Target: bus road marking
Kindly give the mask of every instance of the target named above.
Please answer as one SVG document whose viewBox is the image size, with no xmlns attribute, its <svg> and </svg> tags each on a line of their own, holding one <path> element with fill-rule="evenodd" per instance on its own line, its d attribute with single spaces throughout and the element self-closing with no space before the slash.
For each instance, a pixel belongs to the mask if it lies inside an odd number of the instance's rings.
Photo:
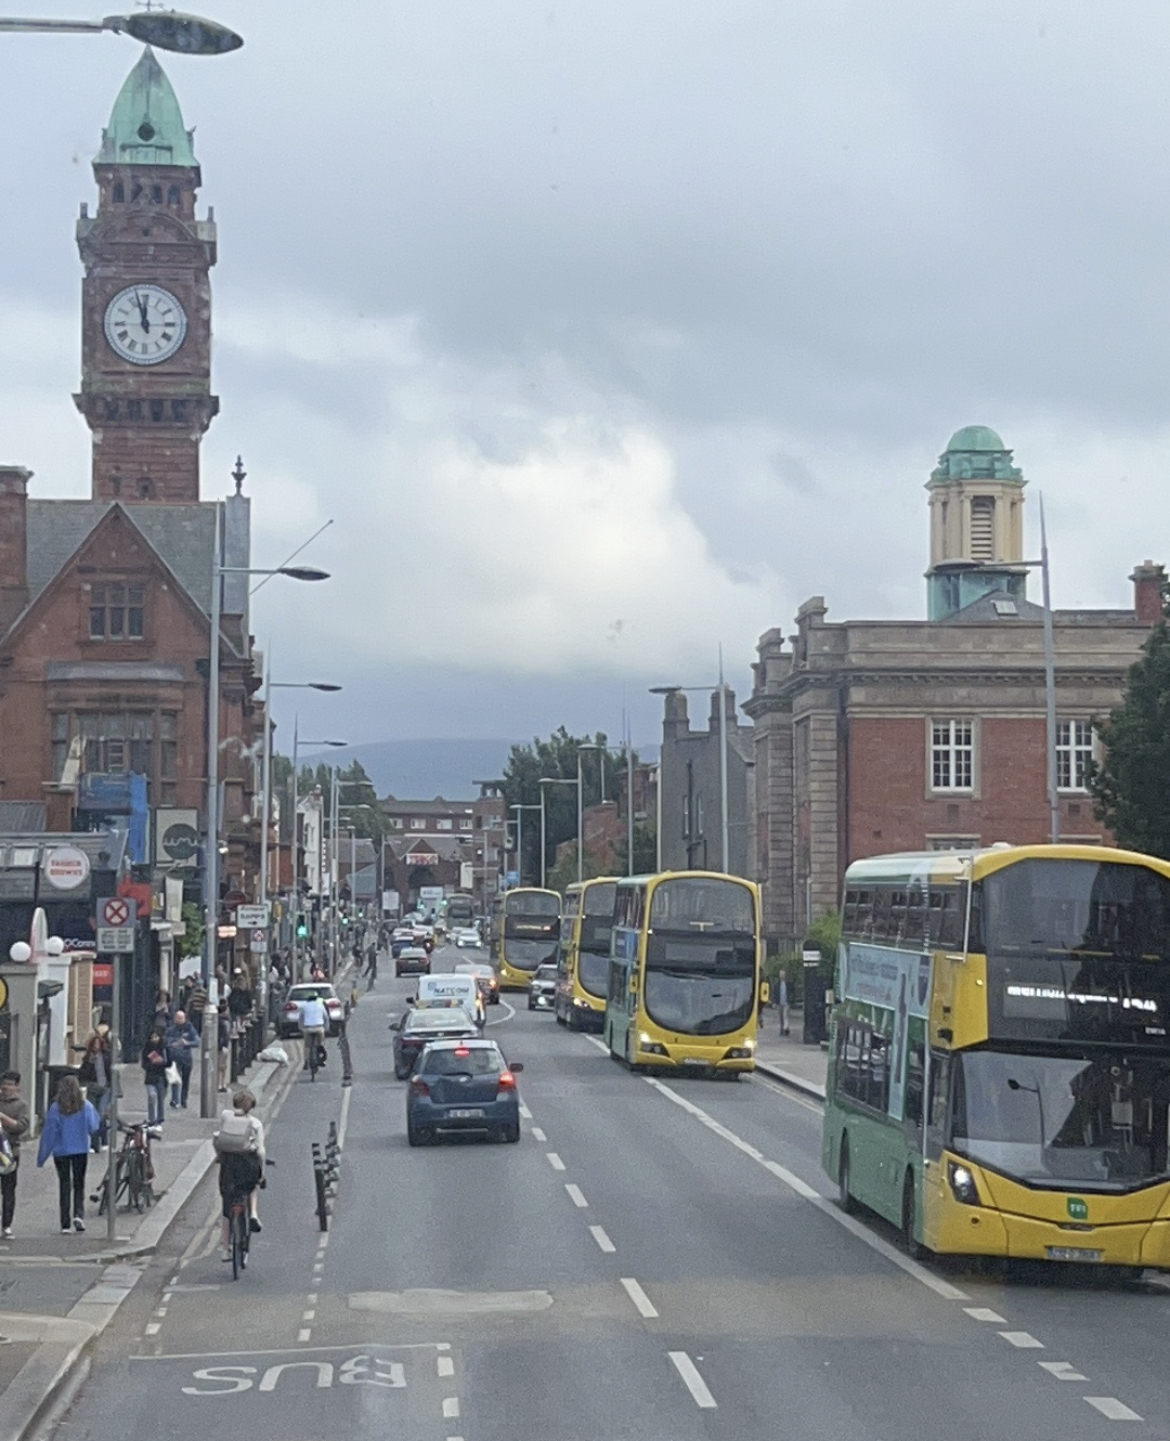
<svg viewBox="0 0 1170 1441">
<path fill-rule="evenodd" d="M 898 1248 L 871 1230 L 855 1217 L 844 1212 L 832 1201 L 795 1174 L 775 1162 L 761 1159 L 759 1163 L 791 1190 L 805 1199 L 819 1211 L 904 1272 L 945 1300 L 970 1301 L 971 1297 L 966 1292 L 937 1276 L 920 1263 L 903 1254 Z M 645 1077 L 647 1084 L 753 1159 L 756 1149 L 717 1122 L 699 1107 L 656 1078 Z"/>
<path fill-rule="evenodd" d="M 535 1126 L 534 1125 L 531 1129 L 533 1138 L 542 1143 L 547 1142 L 547 1136 L 543 1129 Z"/>
<path fill-rule="evenodd" d="M 963 1307 L 964 1312 L 974 1320 L 993 1324 L 1006 1325 L 1006 1318 L 988 1307 Z"/>
<path fill-rule="evenodd" d="M 549 1163 L 554 1170 L 563 1172 L 566 1168 L 564 1163 L 557 1153 L 550 1152 L 545 1154 Z"/>
<path fill-rule="evenodd" d="M 1072 1381 L 1083 1382 L 1089 1378 L 1074 1369 L 1072 1363 L 1064 1362 L 1041 1361 L 1037 1363 L 1056 1379 L 1062 1381 Z"/>
<path fill-rule="evenodd" d="M 688 1354 L 680 1351 L 670 1351 L 668 1356 L 699 1407 L 703 1409 L 715 1409 L 717 1404 L 712 1394 Z"/>
<path fill-rule="evenodd" d="M 582 1209 L 587 1208 L 588 1204 L 580 1188 L 575 1183 L 566 1183 L 565 1188 L 570 1198 L 577 1207 Z"/>
<path fill-rule="evenodd" d="M 460 1405 L 458 1397 L 448 1397 L 443 1400 L 442 1405 L 442 1414 L 444 1419 L 457 1419 L 460 1415 Z"/>
<path fill-rule="evenodd" d="M 612 1253 L 616 1252 L 616 1247 L 601 1225 L 593 1225 L 588 1228 L 599 1247 L 603 1253 Z"/>
<path fill-rule="evenodd" d="M 1141 1416 L 1116 1398 L 1087 1396 L 1082 1398 L 1108 1419 L 1122 1421 L 1142 1421 Z"/>
<path fill-rule="evenodd" d="M 999 1335 L 1012 1346 L 1021 1349 L 1044 1349 L 1044 1344 L 1025 1331 L 999 1331 Z"/>
<path fill-rule="evenodd" d="M 437 1375 L 441 1377 L 447 1377 L 454 1375 L 454 1362 L 453 1358 L 447 1355 L 441 1355 L 436 1358 L 437 1370 Z"/>
<path fill-rule="evenodd" d="M 660 1315 L 636 1279 L 623 1276 L 621 1283 L 638 1311 L 643 1318 L 650 1319 L 656 1318 Z"/>
</svg>

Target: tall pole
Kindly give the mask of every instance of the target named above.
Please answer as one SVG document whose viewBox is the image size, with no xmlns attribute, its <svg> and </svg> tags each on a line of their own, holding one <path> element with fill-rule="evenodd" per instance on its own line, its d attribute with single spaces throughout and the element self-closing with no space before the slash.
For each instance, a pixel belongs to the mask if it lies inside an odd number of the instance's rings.
<svg viewBox="0 0 1170 1441">
<path fill-rule="evenodd" d="M 518 884 L 523 886 L 523 858 L 522 835 L 522 819 L 523 805 L 513 807 L 517 814 L 517 870 Z"/>
<path fill-rule="evenodd" d="M 581 748 L 577 749 L 577 879 L 579 883 L 583 881 L 584 838 L 583 793 L 583 779 L 582 756 Z"/>
<path fill-rule="evenodd" d="M 542 782 L 539 788 L 540 792 L 540 884 L 542 889 L 546 888 L 547 882 L 547 854 L 546 831 L 546 792 L 545 787 Z"/>
<path fill-rule="evenodd" d="M 294 981 L 302 979 L 300 964 L 300 947 L 297 932 L 301 910 L 301 895 L 299 885 L 299 838 L 298 781 L 299 714 L 294 713 L 294 725 L 292 755 L 291 814 L 291 870 L 293 921 L 292 946 L 292 977 Z"/>
<path fill-rule="evenodd" d="M 634 816 L 634 771 L 632 745 L 627 717 L 626 724 L 627 796 L 627 876 L 634 876 L 634 833 L 635 829 Z"/>
<path fill-rule="evenodd" d="M 1058 843 L 1060 835 L 1059 798 L 1057 779 L 1057 736 L 1054 629 L 1050 590 L 1050 577 L 1043 498 L 1041 493 L 1039 500 L 1043 613 L 1043 627 L 1047 744 L 1047 784 L 1050 818 L 1050 838 L 1053 844 Z"/>
<path fill-rule="evenodd" d="M 720 789 L 721 832 L 721 868 L 724 873 L 729 873 L 729 808 L 726 693 L 723 672 L 722 645 L 719 649 L 719 689 Z"/>
<path fill-rule="evenodd" d="M 656 873 L 661 873 L 662 869 L 662 765 L 661 758 L 655 769 L 655 865 Z"/>
<path fill-rule="evenodd" d="M 271 739 L 272 729 L 270 713 L 270 657 L 266 647 L 264 658 L 264 732 L 262 753 L 261 812 L 261 870 L 259 894 L 260 903 L 267 907 L 269 898 L 269 834 L 271 822 Z M 260 1009 L 266 1037 L 268 1020 L 269 974 L 272 958 L 272 938 L 271 917 L 267 929 L 268 947 L 260 973 Z"/>
<path fill-rule="evenodd" d="M 217 1092 L 216 1064 L 218 1045 L 218 988 L 215 982 L 215 964 L 217 956 L 219 909 L 219 808 L 218 785 L 220 662 L 220 641 L 222 601 L 221 546 L 222 507 L 219 501 L 214 503 L 214 528 L 208 686 L 207 748 L 207 833 L 205 863 L 205 941 L 202 971 L 202 986 L 208 997 L 203 1012 L 200 1053 L 200 1114 L 205 1120 L 214 1116 Z M 115 1209 L 111 1192 L 109 1210 Z"/>
</svg>

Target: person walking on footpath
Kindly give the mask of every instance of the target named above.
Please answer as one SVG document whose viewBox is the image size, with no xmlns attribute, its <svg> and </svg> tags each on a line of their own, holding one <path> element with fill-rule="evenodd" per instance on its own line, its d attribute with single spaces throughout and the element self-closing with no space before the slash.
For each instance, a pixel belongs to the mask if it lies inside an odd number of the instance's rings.
<svg viewBox="0 0 1170 1441">
<path fill-rule="evenodd" d="M 86 1043 L 76 1079 L 85 1087 L 86 1098 L 96 1107 L 101 1123 L 93 1143 L 93 1150 L 100 1150 L 105 1144 L 107 1136 L 108 1114 L 111 1101 L 113 1079 L 108 1032 L 98 1029 L 93 1032 Z"/>
<path fill-rule="evenodd" d="M 187 1108 L 194 1052 L 199 1044 L 199 1036 L 183 1010 L 177 1010 L 171 1025 L 165 1030 L 164 1039 L 168 1063 L 177 1067 L 181 1081 L 172 1085 L 170 1103 L 172 1108 Z"/>
<path fill-rule="evenodd" d="M 0 1129 L 11 1153 L 12 1167 L 0 1175 L 0 1230 L 5 1239 L 12 1239 L 21 1141 L 29 1130 L 29 1110 L 27 1102 L 20 1095 L 21 1074 L 13 1069 L 0 1073 Z"/>
<path fill-rule="evenodd" d="M 377 969 L 378 953 L 376 944 L 372 943 L 368 948 L 365 974 L 368 979 L 367 991 L 372 991 L 377 977 Z"/>
<path fill-rule="evenodd" d="M 91 1102 L 85 1100 L 76 1077 L 69 1074 L 61 1079 L 56 1100 L 49 1106 L 39 1144 L 37 1164 L 39 1169 L 52 1155 L 58 1175 L 61 1232 L 85 1232 L 84 1215 L 85 1182 L 91 1137 L 101 1125 L 98 1114 Z"/>
<path fill-rule="evenodd" d="M 780 1035 L 786 1036 L 790 1034 L 788 1025 L 789 1003 L 788 988 L 786 971 L 782 969 L 778 972 L 776 984 L 776 1003 L 779 1014 Z"/>
<path fill-rule="evenodd" d="M 165 1117 L 166 1077 L 167 1061 L 164 1031 L 157 1025 L 152 1028 L 142 1049 L 141 1060 L 147 1096 L 148 1125 L 162 1125 Z"/>
</svg>

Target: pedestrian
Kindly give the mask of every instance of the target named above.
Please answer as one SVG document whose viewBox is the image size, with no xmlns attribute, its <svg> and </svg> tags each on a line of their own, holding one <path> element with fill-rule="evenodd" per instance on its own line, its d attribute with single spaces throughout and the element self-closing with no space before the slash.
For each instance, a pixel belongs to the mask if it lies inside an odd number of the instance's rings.
<svg viewBox="0 0 1170 1441">
<path fill-rule="evenodd" d="M 372 943 L 368 948 L 365 974 L 368 979 L 368 991 L 372 991 L 375 982 L 377 978 L 377 969 L 378 953 L 376 944 Z"/>
<path fill-rule="evenodd" d="M 789 996 L 786 970 L 782 969 L 778 972 L 776 984 L 776 1004 L 779 1015 L 780 1034 L 787 1037 L 790 1033 L 788 1023 L 789 1007 Z"/>
<path fill-rule="evenodd" d="M 243 969 L 237 968 L 233 974 L 232 984 L 227 999 L 227 1009 L 238 1031 L 251 1016 L 254 1008 L 254 996 L 248 978 Z"/>
<path fill-rule="evenodd" d="M 85 1088 L 86 1098 L 93 1104 L 99 1115 L 101 1124 L 93 1142 L 93 1150 L 100 1150 L 106 1143 L 109 1111 L 114 1077 L 107 1028 L 99 1027 L 91 1035 L 86 1043 L 77 1076 L 78 1080 Z"/>
<path fill-rule="evenodd" d="M 85 1232 L 84 1215 L 85 1182 L 91 1137 L 99 1129 L 100 1121 L 96 1109 L 82 1094 L 81 1086 L 74 1075 L 67 1075 L 61 1080 L 55 1101 L 49 1106 L 39 1144 L 37 1164 L 39 1169 L 52 1155 L 58 1175 L 61 1233 Z"/>
<path fill-rule="evenodd" d="M 162 1126 L 165 1116 L 166 1077 L 167 1063 L 165 1036 L 164 1030 L 156 1025 L 152 1028 L 142 1049 L 141 1060 L 147 1096 L 148 1124 Z"/>
<path fill-rule="evenodd" d="M 164 1032 L 166 1028 L 171 1022 L 173 1015 L 170 993 L 164 989 L 160 989 L 156 997 L 153 1021 L 154 1026 Z"/>
<path fill-rule="evenodd" d="M 180 1081 L 171 1085 L 171 1108 L 187 1108 L 194 1053 L 199 1044 L 199 1036 L 183 1010 L 176 1010 L 173 1022 L 164 1033 L 167 1061 L 178 1069 Z"/>
<path fill-rule="evenodd" d="M 0 1230 L 5 1239 L 12 1239 L 21 1141 L 28 1131 L 30 1118 L 28 1104 L 20 1095 L 21 1074 L 17 1071 L 9 1070 L 0 1074 L 0 1130 L 11 1154 L 12 1166 L 0 1175 Z"/>
<path fill-rule="evenodd" d="M 226 1009 L 222 1007 L 218 1010 L 217 1023 L 218 1077 L 218 1090 L 226 1093 L 231 1045 L 231 1021 Z"/>
</svg>

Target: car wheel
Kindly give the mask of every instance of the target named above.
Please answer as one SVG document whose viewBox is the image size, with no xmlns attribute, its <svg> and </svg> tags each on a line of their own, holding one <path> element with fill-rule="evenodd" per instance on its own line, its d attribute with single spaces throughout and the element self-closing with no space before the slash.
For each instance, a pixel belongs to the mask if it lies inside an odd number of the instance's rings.
<svg viewBox="0 0 1170 1441">
<path fill-rule="evenodd" d="M 535 1009 L 535 1002 L 530 999 L 527 1004 L 527 1009 L 531 1011 Z"/>
<path fill-rule="evenodd" d="M 521 1129 L 519 1119 L 504 1127 L 502 1133 L 504 1141 L 508 1143 L 518 1143 L 521 1136 Z"/>
<path fill-rule="evenodd" d="M 571 1009 L 567 1015 L 565 1022 L 567 1028 L 571 1031 L 577 1031 L 581 1029 L 580 1024 Z"/>
<path fill-rule="evenodd" d="M 407 1134 L 408 1144 L 412 1147 L 417 1147 L 424 1144 L 424 1135 L 423 1131 L 408 1120 L 407 1127 Z"/>
<path fill-rule="evenodd" d="M 401 978 L 403 973 L 401 966 L 395 966 L 395 974 L 396 978 Z"/>
</svg>

